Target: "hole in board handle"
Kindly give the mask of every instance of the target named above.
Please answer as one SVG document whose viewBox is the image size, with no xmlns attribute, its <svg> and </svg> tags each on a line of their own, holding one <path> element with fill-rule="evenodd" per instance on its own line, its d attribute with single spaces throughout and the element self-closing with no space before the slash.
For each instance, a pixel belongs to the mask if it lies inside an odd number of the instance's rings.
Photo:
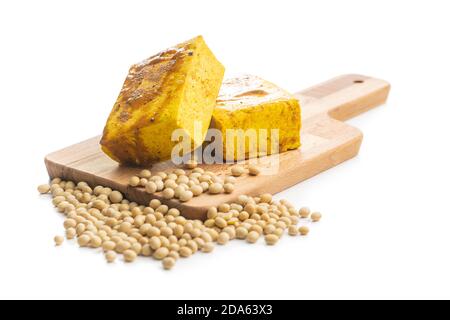
<svg viewBox="0 0 450 320">
<path fill-rule="evenodd" d="M 364 80 L 355 80 L 353 81 L 355 84 L 359 84 L 364 83 Z"/>
</svg>

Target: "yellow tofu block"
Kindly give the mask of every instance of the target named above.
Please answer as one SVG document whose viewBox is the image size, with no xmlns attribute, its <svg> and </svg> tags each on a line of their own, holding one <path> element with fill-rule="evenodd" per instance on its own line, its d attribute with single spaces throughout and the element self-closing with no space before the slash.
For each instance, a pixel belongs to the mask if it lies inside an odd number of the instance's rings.
<svg viewBox="0 0 450 320">
<path fill-rule="evenodd" d="M 292 95 L 275 85 L 256 76 L 248 75 L 238 77 L 225 80 L 222 85 L 213 115 L 212 127 L 220 130 L 223 138 L 223 154 L 225 160 L 240 160 L 272 153 L 272 138 L 276 138 L 276 134 L 272 134 L 272 129 L 278 129 L 278 152 L 282 152 L 300 147 L 301 110 L 298 100 Z M 250 135 L 240 139 L 226 134 L 228 129 L 240 129 L 245 132 L 249 129 L 256 129 L 256 141 L 249 139 Z"/>
<path fill-rule="evenodd" d="M 114 160 L 122 164 L 139 165 L 148 165 L 155 162 L 170 159 L 172 150 L 177 142 L 171 141 L 172 132 L 177 129 L 183 129 L 191 141 L 191 146 L 195 148 L 201 145 L 209 127 L 213 111 L 223 78 L 224 68 L 207 46 L 202 37 L 195 38 L 168 49 L 141 62 L 131 67 L 122 89 L 107 121 L 100 144 L 104 152 Z M 200 121 L 202 133 L 194 135 L 194 121 Z"/>
</svg>

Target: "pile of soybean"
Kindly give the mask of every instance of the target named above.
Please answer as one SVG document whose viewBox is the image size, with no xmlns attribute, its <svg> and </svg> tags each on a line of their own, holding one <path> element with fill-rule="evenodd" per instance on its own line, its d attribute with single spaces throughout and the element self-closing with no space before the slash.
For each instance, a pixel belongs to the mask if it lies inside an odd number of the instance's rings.
<svg viewBox="0 0 450 320">
<path fill-rule="evenodd" d="M 151 257 L 162 261 L 163 269 L 171 269 L 179 258 L 187 258 L 198 252 L 211 253 L 216 244 L 225 245 L 231 240 L 240 239 L 253 244 L 263 236 L 267 245 L 275 245 L 286 232 L 291 236 L 307 236 L 309 229 L 303 222 L 318 222 L 321 218 L 320 212 L 312 212 L 306 207 L 297 210 L 287 200 L 275 201 L 270 194 L 263 194 L 258 197 L 240 195 L 235 203 L 226 203 L 208 209 L 206 221 L 192 220 L 184 218 L 178 209 L 169 207 L 155 198 L 146 206 L 129 201 L 119 192 L 103 186 L 96 186 L 92 188 L 85 182 L 76 183 L 56 178 L 48 184 L 40 185 L 37 190 L 42 194 L 51 193 L 53 205 L 65 216 L 64 226 L 66 239 L 76 239 L 80 247 L 88 247 L 102 250 L 108 263 L 114 262 L 118 254 L 122 254 L 124 262 L 133 262 L 138 256 Z M 56 245 L 61 245 L 64 241 L 64 236 L 56 236 L 54 240 Z"/>
<path fill-rule="evenodd" d="M 130 177 L 128 186 L 140 188 L 144 188 L 147 193 L 152 194 L 161 192 L 163 198 L 168 200 L 175 198 L 182 202 L 188 202 L 194 197 L 199 196 L 204 193 L 215 195 L 223 193 L 233 193 L 235 189 L 236 178 L 241 176 L 248 172 L 248 176 L 259 176 L 260 170 L 257 166 L 251 165 L 246 169 L 240 165 L 235 165 L 230 168 L 231 175 L 228 175 L 223 179 L 219 177 L 213 172 L 204 170 L 197 167 L 196 161 L 187 163 L 186 167 L 192 170 L 189 173 L 180 168 L 175 169 L 171 172 L 158 172 L 154 174 L 148 169 L 142 170 L 139 175 Z"/>
</svg>

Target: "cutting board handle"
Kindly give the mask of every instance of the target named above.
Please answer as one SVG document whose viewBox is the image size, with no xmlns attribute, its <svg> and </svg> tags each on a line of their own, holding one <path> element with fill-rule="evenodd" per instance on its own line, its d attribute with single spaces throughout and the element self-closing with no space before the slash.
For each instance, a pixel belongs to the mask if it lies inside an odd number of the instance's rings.
<svg viewBox="0 0 450 320">
<path fill-rule="evenodd" d="M 353 74 L 348 74 L 333 79 L 295 94 L 299 101 L 306 106 L 302 110 L 302 116 L 304 121 L 319 115 L 326 114 L 334 119 L 344 121 L 385 103 L 389 94 L 390 84 L 386 81 L 361 75 Z"/>
</svg>

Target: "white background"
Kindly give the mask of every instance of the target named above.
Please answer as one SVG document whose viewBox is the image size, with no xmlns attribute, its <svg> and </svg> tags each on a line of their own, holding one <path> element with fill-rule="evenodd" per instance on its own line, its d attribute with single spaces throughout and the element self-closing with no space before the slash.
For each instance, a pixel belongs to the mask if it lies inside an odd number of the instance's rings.
<svg viewBox="0 0 450 320">
<path fill-rule="evenodd" d="M 0 5 L 1 170 L 0 298 L 271 298 L 450 298 L 449 121 L 450 23 L 448 1 L 222 1 L 2 1 Z M 107 265 L 100 254 L 89 249 L 81 250 L 72 242 L 57 248 L 53 247 L 53 236 L 63 232 L 62 219 L 53 209 L 49 198 L 37 195 L 36 186 L 47 179 L 43 159 L 46 154 L 100 133 L 131 64 L 200 33 L 230 73 L 244 72 L 257 74 L 291 91 L 297 91 L 344 73 L 359 73 L 385 79 L 393 85 L 387 105 L 349 121 L 364 131 L 365 139 L 358 157 L 278 195 L 300 206 L 307 205 L 324 213 L 323 222 L 313 226 L 310 236 L 304 239 L 284 237 L 278 246 L 269 248 L 261 242 L 253 246 L 237 241 L 208 255 L 201 254 L 179 262 L 174 270 L 166 273 L 156 261 L 144 259 L 132 265 L 121 263 Z"/>
</svg>

